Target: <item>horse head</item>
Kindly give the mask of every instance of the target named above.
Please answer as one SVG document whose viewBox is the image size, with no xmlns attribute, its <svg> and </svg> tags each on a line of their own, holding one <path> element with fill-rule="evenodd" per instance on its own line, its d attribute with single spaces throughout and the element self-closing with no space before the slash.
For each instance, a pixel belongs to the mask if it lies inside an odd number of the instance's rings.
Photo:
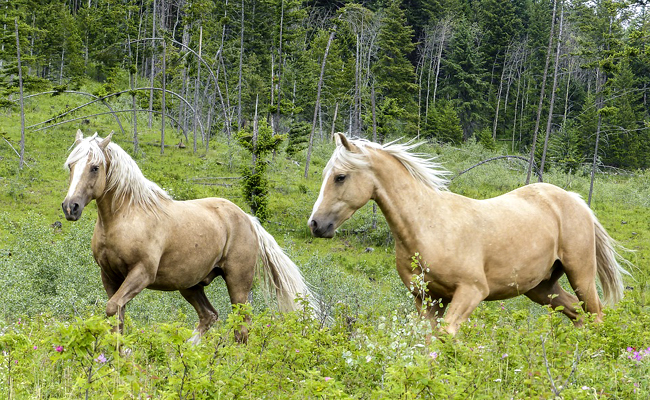
<svg viewBox="0 0 650 400">
<path fill-rule="evenodd" d="M 67 220 L 74 221 L 79 219 L 85 206 L 91 201 L 102 196 L 106 187 L 107 165 L 106 149 L 111 141 L 112 133 L 103 139 L 98 137 L 97 133 L 84 139 L 82 132 L 78 130 L 76 134 L 75 147 L 64 164 L 70 170 L 69 188 L 66 196 L 62 204 L 63 211 Z"/>
<path fill-rule="evenodd" d="M 336 149 L 333 154 L 323 172 L 324 176 L 318 199 L 314 205 L 313 211 L 307 223 L 313 236 L 328 238 L 333 237 L 337 228 L 373 197 L 375 188 L 375 177 L 369 167 L 368 155 L 362 147 L 355 145 L 354 141 L 350 140 L 342 133 L 337 133 L 335 137 L 336 143 Z"/>
</svg>

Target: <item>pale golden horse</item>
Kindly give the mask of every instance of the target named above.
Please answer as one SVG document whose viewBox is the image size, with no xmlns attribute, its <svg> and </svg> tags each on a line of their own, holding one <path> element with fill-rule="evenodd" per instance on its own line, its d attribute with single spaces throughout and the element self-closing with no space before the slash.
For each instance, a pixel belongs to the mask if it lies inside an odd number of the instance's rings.
<svg viewBox="0 0 650 400">
<path fill-rule="evenodd" d="M 116 144 L 111 142 L 112 133 L 104 139 L 95 135 L 84 139 L 81 131 L 77 131 L 75 147 L 64 164 L 70 171 L 69 191 L 62 205 L 67 220 L 75 221 L 79 219 L 85 206 L 95 198 L 97 204 L 98 215 L 91 246 L 94 257 L 101 269 L 102 282 L 109 299 L 105 310 L 109 317 L 118 313 L 119 323 L 116 329 L 122 330 L 125 304 L 145 288 L 168 291 L 177 290 L 195 309 L 200 319 L 192 341 L 197 342 L 217 319 L 218 315 L 206 296 L 204 289 L 214 278 L 220 276 L 224 278 L 232 305 L 246 303 L 256 273 L 260 275 L 267 289 L 275 292 L 280 311 L 298 310 L 299 304 L 295 301 L 299 296 L 308 299 L 316 311 L 317 304 L 299 270 L 257 220 L 226 199 L 210 198 L 186 201 L 175 201 L 159 186 L 144 177 L 134 160 Z M 243 342 L 247 340 L 250 317 L 246 317 L 246 323 L 234 332 L 236 339 Z"/>
<path fill-rule="evenodd" d="M 431 159 L 411 152 L 416 144 L 394 144 L 382 145 L 363 140 L 352 140 L 339 133 L 336 137 L 336 148 L 324 171 L 323 183 L 308 224 L 314 236 L 332 238 L 339 226 L 370 200 L 374 200 L 382 211 L 395 239 L 396 265 L 398 273 L 407 287 L 412 287 L 412 276 L 423 274 L 432 302 L 423 306 L 421 291 L 413 290 L 417 308 L 436 326 L 439 317 L 445 330 L 453 335 L 481 301 L 506 299 L 523 294 L 541 305 L 564 306 L 562 312 L 578 325 L 583 324 L 578 309 L 580 300 L 585 311 L 595 314 L 595 321 L 602 321 L 602 307 L 595 282 L 596 274 L 600 279 L 605 302 L 613 304 L 622 298 L 624 288 L 621 274 L 627 274 L 618 261 L 614 242 L 579 195 L 546 183 L 532 184 L 494 198 L 483 200 L 470 199 L 447 191 L 446 171 Z M 576 295 L 570 294 L 557 282 L 564 273 Z M 417 252 L 421 256 L 420 267 L 412 269 L 412 259 Z"/>
</svg>

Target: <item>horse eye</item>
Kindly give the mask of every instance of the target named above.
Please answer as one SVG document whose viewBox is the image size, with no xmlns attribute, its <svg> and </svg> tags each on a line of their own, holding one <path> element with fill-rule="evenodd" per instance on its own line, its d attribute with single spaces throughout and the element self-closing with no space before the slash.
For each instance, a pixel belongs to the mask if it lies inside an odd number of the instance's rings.
<svg viewBox="0 0 650 400">
<path fill-rule="evenodd" d="M 90 171 L 93 172 L 97 172 L 99 170 L 99 166 L 91 166 Z"/>
<path fill-rule="evenodd" d="M 335 177 L 335 182 L 338 183 L 343 182 L 345 180 L 346 176 L 347 175 L 340 174 Z"/>
</svg>

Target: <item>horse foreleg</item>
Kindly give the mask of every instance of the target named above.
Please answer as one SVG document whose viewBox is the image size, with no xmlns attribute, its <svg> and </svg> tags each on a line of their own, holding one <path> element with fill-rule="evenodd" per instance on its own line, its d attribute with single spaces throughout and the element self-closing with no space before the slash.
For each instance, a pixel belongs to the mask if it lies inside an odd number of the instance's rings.
<svg viewBox="0 0 650 400">
<path fill-rule="evenodd" d="M 113 279 L 102 269 L 101 272 L 101 279 L 109 300 L 113 297 L 114 294 L 118 291 L 122 281 L 117 282 Z M 113 332 L 122 332 L 123 328 L 125 309 L 123 306 L 119 311 L 118 318 L 118 324 L 113 327 Z"/>
<path fill-rule="evenodd" d="M 429 299 L 429 304 L 427 304 L 426 309 L 423 306 L 423 302 L 421 296 L 416 296 L 415 301 L 416 307 L 422 316 L 428 319 L 434 329 L 436 328 L 440 319 L 443 318 L 444 314 L 449 302 L 449 299 L 438 298 L 432 299 L 434 300 Z"/>
<path fill-rule="evenodd" d="M 119 312 L 120 324 L 119 330 L 121 331 L 124 317 L 124 306 L 134 297 L 153 282 L 154 278 L 151 273 L 149 273 L 143 263 L 137 263 L 129 272 L 117 291 L 110 297 L 106 307 L 106 313 L 109 317 L 114 315 Z"/>
<path fill-rule="evenodd" d="M 200 285 L 197 285 L 187 289 L 179 290 L 182 296 L 193 306 L 197 313 L 199 318 L 199 323 L 192 338 L 189 340 L 194 344 L 198 344 L 202 335 L 210 328 L 212 324 L 218 320 L 218 314 L 207 298 L 204 291 L 204 286 Z"/>
<path fill-rule="evenodd" d="M 470 314 L 487 295 L 488 289 L 475 286 L 459 286 L 454 293 L 446 315 L 444 319 L 446 324 L 445 329 L 449 334 L 454 335 L 456 334 L 459 328 L 460 324 L 467 320 Z"/>
</svg>

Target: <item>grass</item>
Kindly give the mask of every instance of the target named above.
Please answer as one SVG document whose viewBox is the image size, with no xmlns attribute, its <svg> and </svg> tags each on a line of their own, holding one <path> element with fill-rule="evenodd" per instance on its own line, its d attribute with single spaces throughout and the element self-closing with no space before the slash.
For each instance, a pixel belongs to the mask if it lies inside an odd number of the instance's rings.
<svg viewBox="0 0 650 400">
<path fill-rule="evenodd" d="M 232 343 L 231 329 L 239 314 L 231 312 L 225 285 L 218 280 L 208 287 L 208 295 L 223 318 L 201 345 L 193 349 L 183 343 L 197 319 L 192 308 L 176 293 L 143 291 L 128 306 L 127 334 L 121 338 L 111 334 L 103 313 L 106 300 L 90 249 L 90 238 L 96 216 L 95 204 L 88 205 L 80 222 L 66 222 L 59 206 L 67 190 L 68 175 L 63 166 L 77 128 L 104 136 L 116 127 L 112 117 L 102 116 L 81 125 L 64 125 L 39 132 L 27 131 L 24 168 L 19 170 L 17 156 L 4 139 L 0 143 L 0 345 L 4 352 L 0 358 L 0 393 L 20 398 L 78 398 L 90 392 L 92 398 L 121 396 L 257 398 L 550 398 L 558 394 L 567 398 L 646 398 L 650 390 L 645 378 L 650 370 L 650 356 L 636 360 L 632 354 L 650 346 L 648 294 L 650 227 L 647 216 L 650 199 L 649 175 L 645 170 L 625 175 L 597 174 L 592 207 L 611 236 L 633 252 L 624 253 L 635 265 L 632 279 L 627 279 L 626 299 L 614 310 L 608 310 L 604 324 L 576 331 L 568 321 L 522 297 L 480 305 L 455 340 L 426 342 L 429 328 L 414 316 L 412 301 L 394 268 L 393 239 L 381 214 L 374 216 L 370 203 L 358 211 L 331 240 L 313 239 L 305 224 L 320 190 L 321 172 L 332 152 L 332 144 L 317 140 L 308 179 L 303 178 L 305 156 L 303 151 L 289 159 L 280 151 L 269 164 L 271 219 L 263 222 L 322 295 L 334 318 L 331 326 L 325 327 L 299 315 L 279 316 L 256 289 L 253 293 L 251 343 L 243 348 Z M 134 157 L 145 174 L 179 200 L 211 196 L 226 197 L 248 211 L 239 187 L 240 168 L 250 162 L 237 146 L 220 137 L 211 140 L 209 151 L 175 147 L 181 136 L 167 126 L 165 154 L 160 155 L 159 132 L 139 120 L 141 151 Z M 450 190 L 474 198 L 489 198 L 521 186 L 526 175 L 523 163 L 499 159 L 452 179 Z M 458 147 L 425 144 L 420 150 L 435 155 L 453 175 L 483 160 L 506 151 L 490 152 L 474 142 Z M 48 118 L 76 99 L 44 96 L 28 101 L 27 124 L 33 124 Z M 545 174 L 545 180 L 588 197 L 589 177 L 584 174 L 568 175 L 552 169 Z M 6 109 L 0 121 L 0 133 L 16 150 L 20 139 L 18 112 Z M 116 130 L 114 140 L 133 155 L 133 143 Z M 125 358 L 118 342 L 128 343 L 133 355 Z M 121 116 L 126 131 L 131 130 L 127 116 Z M 94 381 L 86 371 L 98 371 Z M 371 229 L 373 218 L 377 218 L 377 229 Z M 96 362 L 101 353 L 108 362 Z"/>
</svg>

